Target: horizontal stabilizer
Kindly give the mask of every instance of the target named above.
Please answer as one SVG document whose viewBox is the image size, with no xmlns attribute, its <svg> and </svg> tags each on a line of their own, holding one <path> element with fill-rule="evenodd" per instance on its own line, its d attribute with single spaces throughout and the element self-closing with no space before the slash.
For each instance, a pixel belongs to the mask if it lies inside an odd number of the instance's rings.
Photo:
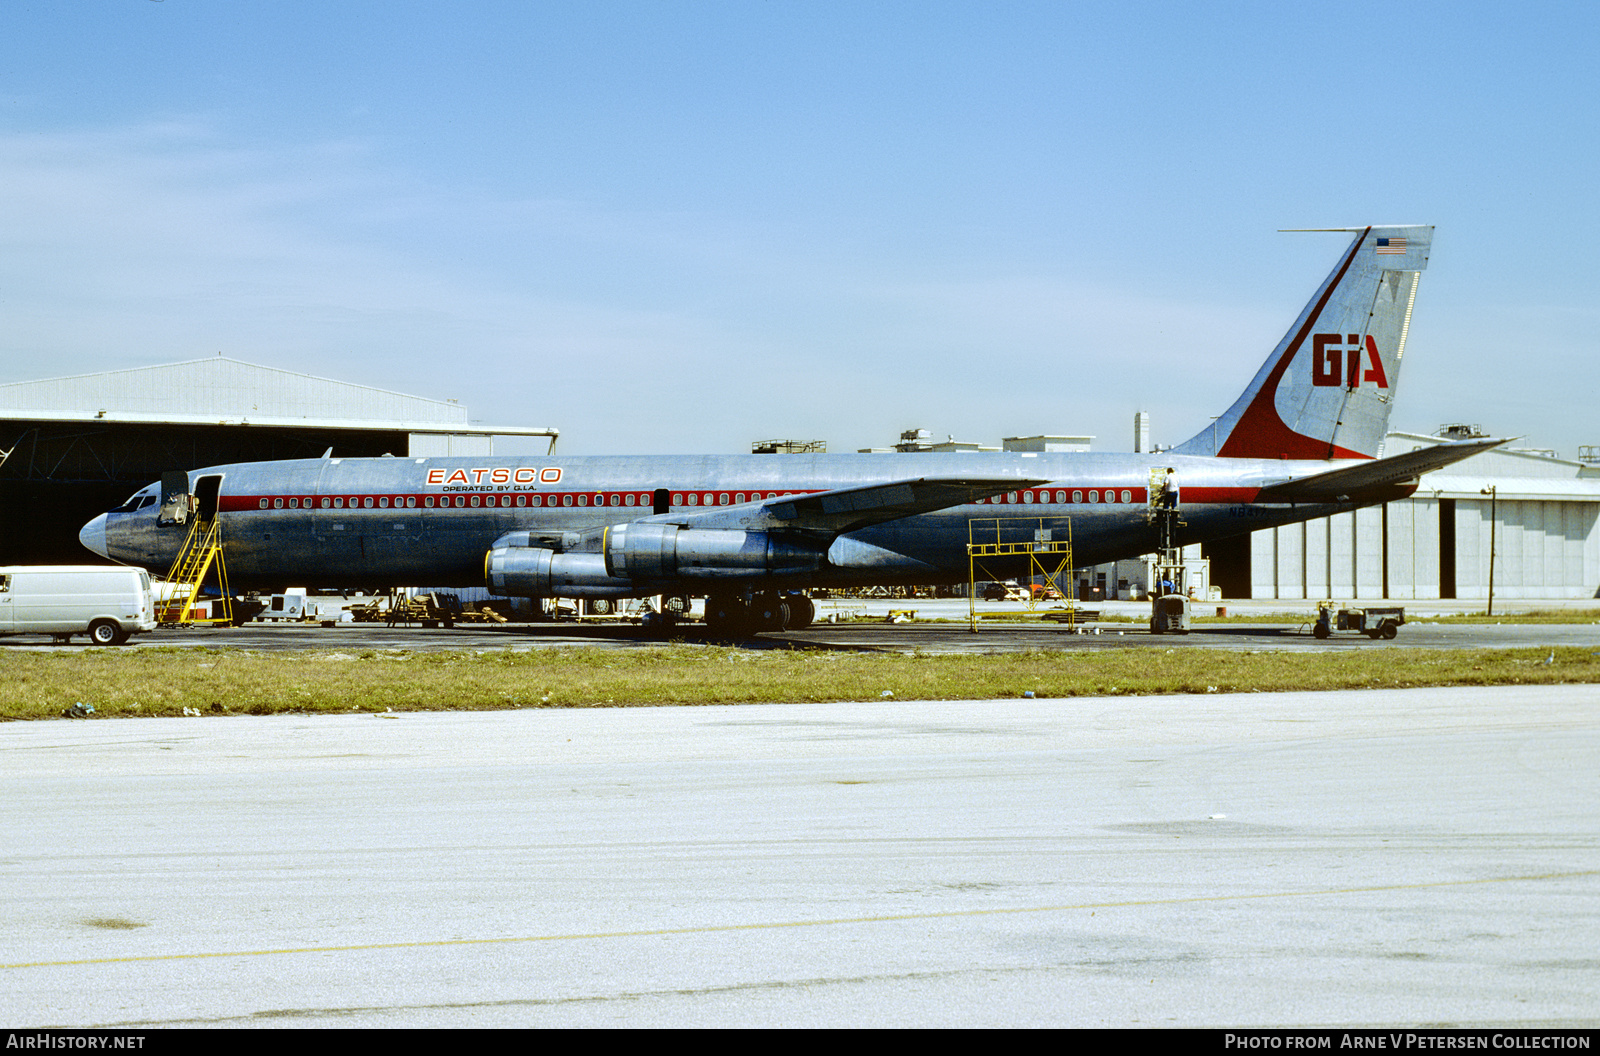
<svg viewBox="0 0 1600 1056">
<path fill-rule="evenodd" d="M 1367 461 L 1354 465 L 1263 487 L 1257 497 L 1257 502 L 1341 502 L 1385 488 L 1412 483 L 1422 474 L 1442 468 L 1509 442 L 1509 438 L 1457 442 L 1427 447 L 1391 457 Z"/>
<path fill-rule="evenodd" d="M 856 531 L 868 526 L 964 504 L 1007 491 L 1035 486 L 1046 482 L 1045 478 L 920 478 L 841 489 L 692 512 L 676 511 L 643 519 L 702 528 L 791 529 L 837 533 Z"/>
</svg>

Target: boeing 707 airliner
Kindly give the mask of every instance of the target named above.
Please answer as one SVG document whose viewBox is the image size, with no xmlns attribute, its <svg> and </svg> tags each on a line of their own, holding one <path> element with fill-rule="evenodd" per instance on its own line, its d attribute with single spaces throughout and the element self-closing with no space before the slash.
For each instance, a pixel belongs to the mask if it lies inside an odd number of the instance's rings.
<svg viewBox="0 0 1600 1056">
<path fill-rule="evenodd" d="M 1153 509 L 1167 500 L 1182 502 L 1181 546 L 1408 497 L 1422 475 L 1505 441 L 1469 441 L 1379 458 L 1398 382 L 1420 273 L 1427 265 L 1434 230 L 1429 225 L 1350 228 L 1351 242 L 1237 401 L 1201 433 L 1160 455 L 1105 453 L 967 453 L 560 457 L 334 458 L 221 465 L 168 475 L 82 528 L 82 543 L 104 557 L 164 574 L 187 537 L 186 511 L 219 521 L 233 587 L 269 591 L 295 584 L 485 586 L 495 595 L 536 598 L 706 597 L 707 622 L 719 632 L 751 633 L 810 622 L 809 588 L 965 582 L 973 523 L 993 526 L 988 537 L 1024 540 L 1070 527 L 1074 563 L 1081 567 L 1153 552 L 1158 543 Z M 992 579 L 1027 574 L 1028 557 L 985 559 Z"/>
</svg>

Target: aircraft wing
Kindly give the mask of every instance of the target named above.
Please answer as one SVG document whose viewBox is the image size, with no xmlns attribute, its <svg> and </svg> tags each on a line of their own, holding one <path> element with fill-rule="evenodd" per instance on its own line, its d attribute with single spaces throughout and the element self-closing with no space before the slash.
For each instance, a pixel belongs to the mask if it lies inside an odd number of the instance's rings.
<svg viewBox="0 0 1600 1056">
<path fill-rule="evenodd" d="M 880 523 L 972 502 L 979 498 L 1046 483 L 1045 478 L 956 478 L 919 478 L 867 485 L 691 512 L 681 511 L 647 517 L 640 520 L 684 525 L 696 528 L 793 529 L 843 534 Z"/>
<path fill-rule="evenodd" d="M 1306 477 L 1265 485 L 1257 495 L 1257 502 L 1345 502 L 1356 496 L 1387 488 L 1414 483 L 1421 474 L 1436 470 L 1510 442 L 1509 438 L 1457 442 L 1427 447 L 1391 457 L 1367 461 Z"/>
</svg>

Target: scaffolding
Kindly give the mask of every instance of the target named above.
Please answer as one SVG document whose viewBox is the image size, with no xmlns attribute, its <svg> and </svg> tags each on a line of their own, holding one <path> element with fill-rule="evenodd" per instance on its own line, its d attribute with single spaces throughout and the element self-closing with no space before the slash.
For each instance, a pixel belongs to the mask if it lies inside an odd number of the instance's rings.
<svg viewBox="0 0 1600 1056">
<path fill-rule="evenodd" d="M 232 624 L 233 616 L 224 558 L 220 517 L 195 517 L 188 534 L 166 577 L 169 588 L 188 587 L 180 607 L 178 597 L 169 595 L 163 602 L 157 614 L 161 623 L 172 625 L 212 624 Z M 205 582 L 214 570 L 218 591 L 217 604 L 211 608 L 207 616 L 195 615 Z"/>
<path fill-rule="evenodd" d="M 1009 564 L 1024 556 L 1028 563 L 1028 611 L 1035 611 L 1042 595 L 1054 587 L 1066 604 L 1066 625 L 1075 630 L 1077 611 L 1074 582 L 1069 573 L 1064 588 L 1060 581 L 1063 572 L 1071 572 L 1072 535 L 1071 518 L 969 518 L 967 551 L 969 562 L 968 592 L 970 632 L 977 633 L 976 586 L 980 569 L 990 581 L 1007 578 L 984 567 L 983 560 L 1003 559 Z M 1033 590 L 1035 577 L 1044 579 L 1044 591 Z"/>
<path fill-rule="evenodd" d="M 1174 633 L 1187 634 L 1190 629 L 1190 601 L 1187 595 L 1187 571 L 1178 541 L 1180 528 L 1188 526 L 1181 518 L 1178 489 L 1169 472 L 1158 468 L 1151 471 L 1147 519 L 1156 527 L 1158 539 L 1157 557 L 1152 567 L 1152 610 L 1150 629 L 1152 634 Z"/>
<path fill-rule="evenodd" d="M 1169 582 L 1173 584 L 1173 593 L 1185 593 L 1186 569 L 1177 540 L 1179 528 L 1187 526 L 1187 522 L 1182 520 L 1176 491 L 1168 494 L 1166 490 L 1168 475 L 1163 469 L 1155 468 L 1150 471 L 1146 520 L 1156 527 L 1158 539 L 1157 557 L 1153 565 L 1155 579 L 1150 585 L 1153 594 L 1159 595 L 1168 592 L 1161 590 L 1160 583 Z"/>
</svg>

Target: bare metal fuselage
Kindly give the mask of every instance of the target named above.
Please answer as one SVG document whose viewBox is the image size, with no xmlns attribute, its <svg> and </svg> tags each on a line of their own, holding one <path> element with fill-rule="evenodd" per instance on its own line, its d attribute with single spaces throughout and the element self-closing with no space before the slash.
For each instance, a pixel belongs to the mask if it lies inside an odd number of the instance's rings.
<svg viewBox="0 0 1600 1056">
<path fill-rule="evenodd" d="M 755 515 L 771 500 L 915 478 L 1015 479 L 1019 485 L 979 501 L 880 523 L 823 540 L 818 567 L 797 571 L 721 575 L 717 590 L 951 582 L 968 578 L 967 544 L 972 538 L 1023 541 L 1042 527 L 1059 540 L 1070 534 L 1076 567 L 1151 553 L 1157 533 L 1148 516 L 1152 470 L 1175 469 L 1182 488 L 1182 543 L 1200 542 L 1352 508 L 1361 503 L 1259 504 L 1253 501 L 1262 484 L 1324 471 L 1347 463 L 1073 453 L 934 454 L 323 459 L 219 466 L 190 472 L 191 491 L 206 477 L 218 478 L 216 492 L 231 581 L 238 588 L 264 590 L 295 584 L 374 586 L 409 584 L 483 586 L 486 554 L 499 538 L 522 531 L 554 538 L 650 519 L 703 517 L 714 508 L 725 525 L 756 524 Z M 107 556 L 160 573 L 168 570 L 187 531 L 183 525 L 159 525 L 155 506 L 105 515 Z M 707 593 L 705 577 L 641 581 L 635 593 Z M 1025 573 L 1027 559 L 985 561 L 985 579 Z M 666 489 L 669 508 L 663 516 L 651 514 L 657 489 Z M 1409 489 L 1389 489 L 1388 497 L 1400 497 Z"/>
<path fill-rule="evenodd" d="M 621 597 L 666 593 L 728 597 L 811 587 L 954 582 L 969 576 L 969 542 L 1071 541 L 1073 565 L 1080 567 L 1151 553 L 1161 545 L 1151 489 L 1178 483 L 1181 514 L 1173 545 L 1203 542 L 1406 497 L 1424 474 L 1504 442 L 1474 440 L 1380 457 L 1420 274 L 1431 254 L 1432 226 L 1344 228 L 1352 240 L 1233 406 L 1204 432 L 1161 454 L 1007 453 L 550 458 L 334 459 L 228 465 L 176 474 L 160 488 L 182 499 L 185 485 L 199 500 L 202 519 L 219 518 L 229 574 L 235 587 L 261 590 L 289 586 L 483 585 L 503 596 Z M 80 537 L 95 552 L 160 573 L 170 567 L 187 534 L 183 525 L 160 522 L 154 484 L 123 507 L 89 523 Z M 985 559 L 975 573 L 986 579 L 1024 575 L 1033 565 L 1025 549 Z"/>
</svg>

